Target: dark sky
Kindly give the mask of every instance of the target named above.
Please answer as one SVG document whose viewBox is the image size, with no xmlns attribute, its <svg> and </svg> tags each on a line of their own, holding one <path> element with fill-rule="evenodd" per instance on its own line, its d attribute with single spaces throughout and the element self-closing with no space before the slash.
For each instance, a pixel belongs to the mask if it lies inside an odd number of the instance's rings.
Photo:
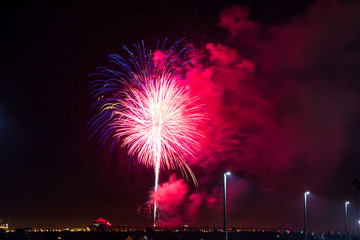
<svg viewBox="0 0 360 240">
<path fill-rule="evenodd" d="M 2 196 L 0 202 L 0 218 L 9 222 L 11 227 L 46 227 L 86 226 L 100 216 L 117 225 L 125 224 L 140 225 L 152 223 L 138 212 L 138 208 L 144 208 L 153 184 L 153 171 L 130 160 L 121 149 L 112 153 L 106 146 L 102 148 L 96 139 L 87 140 L 92 132 L 87 125 L 96 112 L 89 107 L 94 100 L 90 95 L 90 75 L 97 66 L 108 66 L 107 55 L 113 53 L 123 53 L 122 48 L 144 40 L 149 48 L 167 36 L 172 43 L 185 36 L 202 54 L 201 67 L 208 75 L 195 77 L 189 81 L 208 107 L 212 129 L 207 147 L 191 166 L 200 183 L 198 190 L 189 183 L 177 182 L 187 190 L 175 213 L 183 208 L 195 210 L 187 216 L 182 216 L 180 221 L 203 225 L 221 225 L 221 188 L 223 171 L 230 169 L 233 173 L 229 181 L 229 224 L 241 226 L 282 227 L 289 225 L 294 229 L 302 228 L 303 194 L 307 189 L 313 193 L 309 198 L 309 229 L 343 229 L 343 203 L 350 199 L 349 230 L 355 230 L 355 204 L 352 180 L 360 177 L 359 148 L 360 125 L 359 92 L 360 34 L 359 4 L 354 1 L 209 1 L 171 1 L 142 3 L 138 1 L 80 2 L 70 4 L 52 1 L 15 2 L 1 3 L 1 32 L 0 145 Z M 170 172 L 162 175 L 162 182 L 166 182 Z"/>
</svg>

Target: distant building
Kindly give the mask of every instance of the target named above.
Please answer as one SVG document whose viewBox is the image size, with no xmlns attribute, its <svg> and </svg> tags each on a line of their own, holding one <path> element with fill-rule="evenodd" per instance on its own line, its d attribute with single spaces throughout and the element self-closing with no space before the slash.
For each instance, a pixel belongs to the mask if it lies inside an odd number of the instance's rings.
<svg viewBox="0 0 360 240">
<path fill-rule="evenodd" d="M 99 219 L 94 220 L 92 225 L 88 227 L 90 230 L 91 231 L 98 231 L 102 232 L 106 231 L 110 231 L 112 230 L 112 226 L 110 222 L 100 217 Z"/>
<path fill-rule="evenodd" d="M 93 221 L 93 226 L 100 227 L 110 227 L 111 225 L 112 224 L 108 221 L 100 217 L 99 219 Z"/>
</svg>

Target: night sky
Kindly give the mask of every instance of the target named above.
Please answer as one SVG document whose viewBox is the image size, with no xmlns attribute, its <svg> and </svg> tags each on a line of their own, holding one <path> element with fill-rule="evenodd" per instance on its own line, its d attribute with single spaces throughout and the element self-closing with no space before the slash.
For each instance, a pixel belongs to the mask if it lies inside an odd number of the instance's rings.
<svg viewBox="0 0 360 240">
<path fill-rule="evenodd" d="M 199 59 L 188 78 L 189 86 L 200 98 L 209 116 L 209 132 L 203 151 L 189 163 L 199 182 L 199 188 L 184 180 L 178 171 L 161 172 L 161 189 L 177 189 L 177 195 L 166 194 L 173 212 L 163 214 L 163 222 L 170 224 L 185 223 L 222 226 L 222 187 L 223 173 L 229 169 L 233 174 L 228 179 L 228 224 L 232 226 L 278 227 L 282 228 L 301 229 L 303 222 L 303 193 L 308 190 L 312 193 L 308 198 L 308 229 L 329 230 L 343 230 L 344 202 L 350 200 L 348 230 L 355 231 L 355 192 L 351 182 L 360 176 L 360 83 L 360 4 L 356 1 L 265 1 L 208 1 L 171 1 L 142 3 L 138 1 L 97 2 L 87 1 L 69 4 L 55 1 L 11 2 L 1 4 L 1 25 L 0 146 L 1 185 L 0 218 L 9 222 L 11 228 L 24 227 L 84 227 L 101 216 L 115 225 L 152 225 L 152 220 L 144 216 L 154 177 L 153 169 L 148 169 L 129 158 L 121 148 L 111 152 L 108 146 L 101 147 L 96 137 L 89 139 L 92 131 L 87 125 L 98 110 L 89 108 L 94 101 L 90 93 L 90 75 L 98 66 L 115 67 L 108 63 L 108 54 L 124 52 L 122 48 L 144 40 L 149 50 L 167 37 L 169 45 L 183 37 L 197 49 Z"/>
</svg>

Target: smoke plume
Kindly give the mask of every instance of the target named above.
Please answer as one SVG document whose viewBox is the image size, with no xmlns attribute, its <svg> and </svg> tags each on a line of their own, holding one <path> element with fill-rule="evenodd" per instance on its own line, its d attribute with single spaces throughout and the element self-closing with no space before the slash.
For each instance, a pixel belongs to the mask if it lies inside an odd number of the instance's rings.
<svg viewBox="0 0 360 240">
<path fill-rule="evenodd" d="M 308 188 L 320 195 L 326 196 L 332 193 L 323 190 L 323 186 L 332 183 L 330 179 L 334 173 L 346 160 L 346 153 L 351 144 L 348 139 L 347 128 L 356 122 L 359 115 L 359 98 L 357 94 L 359 74 L 356 64 L 359 60 L 360 4 L 355 2 L 344 2 L 320 0 L 309 7 L 306 13 L 296 16 L 289 22 L 270 26 L 251 20 L 249 8 L 242 6 L 234 6 L 221 11 L 219 25 L 229 31 L 228 41 L 221 43 L 207 43 L 203 51 L 197 52 L 198 59 L 189 70 L 186 77 L 194 94 L 199 95 L 210 120 L 206 147 L 192 167 L 200 183 L 200 188 L 191 197 L 187 196 L 187 216 L 197 219 L 197 209 L 204 207 L 221 212 L 222 194 L 222 174 L 229 169 L 234 177 L 228 177 L 229 195 L 230 223 L 272 226 L 272 219 L 276 210 L 281 223 L 295 222 L 297 227 L 301 226 L 301 196 Z M 251 210 L 263 211 L 264 219 L 252 219 Z M 179 191 L 175 205 L 180 201 L 184 202 L 186 191 Z M 201 217 L 204 221 L 208 220 L 211 213 Z M 186 188 L 181 180 L 177 180 L 182 189 Z M 341 187 L 335 187 L 332 191 L 342 191 Z M 295 204 L 283 206 L 284 201 Z"/>
</svg>

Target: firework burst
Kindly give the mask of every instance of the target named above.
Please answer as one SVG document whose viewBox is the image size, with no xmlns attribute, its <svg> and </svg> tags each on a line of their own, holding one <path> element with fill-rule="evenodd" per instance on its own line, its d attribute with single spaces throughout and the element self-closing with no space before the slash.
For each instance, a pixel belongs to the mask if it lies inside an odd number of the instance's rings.
<svg viewBox="0 0 360 240">
<path fill-rule="evenodd" d="M 156 222 L 157 201 L 156 197 L 160 169 L 180 169 L 185 177 L 189 175 L 197 186 L 196 178 L 186 162 L 189 157 L 193 157 L 200 149 L 199 140 L 203 138 L 202 132 L 199 128 L 205 117 L 197 98 L 192 95 L 189 89 L 182 79 L 184 68 L 191 60 L 184 60 L 192 49 L 189 45 L 185 47 L 177 54 L 176 49 L 181 41 L 177 41 L 170 49 L 164 51 L 164 43 L 161 49 L 157 48 L 155 52 L 146 53 L 145 45 L 135 45 L 136 54 L 124 47 L 130 57 L 127 61 L 119 55 L 109 55 L 110 61 L 116 63 L 121 71 L 101 68 L 97 76 L 102 76 L 103 80 L 93 80 L 93 93 L 97 100 L 94 104 L 101 112 L 91 121 L 91 126 L 100 136 L 100 141 L 104 143 L 108 138 L 112 138 L 112 148 L 118 146 L 127 147 L 129 155 L 136 157 L 141 164 L 154 168 L 155 174 L 154 226 Z"/>
</svg>

